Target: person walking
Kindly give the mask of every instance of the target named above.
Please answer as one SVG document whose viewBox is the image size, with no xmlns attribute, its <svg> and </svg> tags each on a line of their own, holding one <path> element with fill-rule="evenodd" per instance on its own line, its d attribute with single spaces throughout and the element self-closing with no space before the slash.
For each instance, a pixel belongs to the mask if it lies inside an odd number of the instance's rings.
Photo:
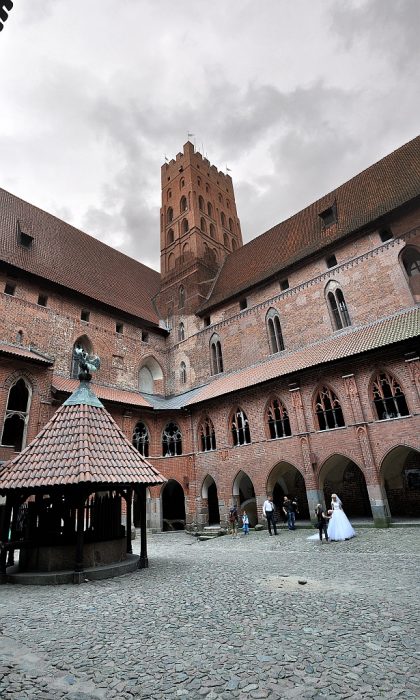
<svg viewBox="0 0 420 700">
<path fill-rule="evenodd" d="M 271 495 L 268 495 L 266 500 L 263 505 L 263 514 L 267 521 L 268 529 L 270 537 L 272 534 L 272 528 L 275 536 L 277 534 L 277 530 L 275 516 L 275 506 Z"/>
<path fill-rule="evenodd" d="M 286 496 L 284 496 L 283 505 L 283 511 L 287 519 L 288 530 L 295 530 L 295 514 L 293 508 L 292 501 Z"/>
<path fill-rule="evenodd" d="M 229 512 L 229 531 L 232 537 L 236 537 L 237 533 L 238 519 L 238 513 L 236 504 L 233 504 Z"/>
<path fill-rule="evenodd" d="M 242 526 L 244 536 L 249 534 L 249 518 L 246 512 L 246 510 L 243 510 L 242 514 L 242 518 L 243 528 Z"/>
</svg>

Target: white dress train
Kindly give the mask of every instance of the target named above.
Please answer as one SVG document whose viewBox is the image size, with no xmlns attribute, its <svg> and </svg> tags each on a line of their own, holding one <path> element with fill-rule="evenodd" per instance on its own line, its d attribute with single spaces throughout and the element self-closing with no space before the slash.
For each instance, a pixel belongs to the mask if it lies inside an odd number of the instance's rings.
<svg viewBox="0 0 420 700">
<path fill-rule="evenodd" d="M 328 538 L 333 541 L 342 541 L 356 536 L 356 533 L 347 517 L 341 507 L 338 503 L 332 503 L 332 516 L 328 525 Z"/>
</svg>

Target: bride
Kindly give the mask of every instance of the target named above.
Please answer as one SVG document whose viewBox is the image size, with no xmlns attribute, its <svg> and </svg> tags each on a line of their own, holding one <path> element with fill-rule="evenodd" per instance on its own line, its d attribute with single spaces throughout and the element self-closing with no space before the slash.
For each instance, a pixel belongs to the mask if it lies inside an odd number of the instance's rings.
<svg viewBox="0 0 420 700">
<path fill-rule="evenodd" d="M 332 515 L 328 525 L 328 539 L 335 541 L 340 541 L 349 539 L 355 536 L 356 533 L 344 512 L 342 507 L 342 503 L 337 494 L 332 494 L 332 499 L 331 503 Z"/>
</svg>

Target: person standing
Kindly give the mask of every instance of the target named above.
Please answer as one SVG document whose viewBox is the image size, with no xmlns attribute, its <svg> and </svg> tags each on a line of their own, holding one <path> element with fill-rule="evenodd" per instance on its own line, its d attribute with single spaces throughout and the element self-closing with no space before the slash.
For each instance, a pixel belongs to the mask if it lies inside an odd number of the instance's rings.
<svg viewBox="0 0 420 700">
<path fill-rule="evenodd" d="M 283 505 L 283 511 L 287 519 L 288 530 L 295 530 L 295 514 L 293 508 L 292 501 L 286 496 L 284 496 Z"/>
<path fill-rule="evenodd" d="M 229 530 L 232 537 L 234 537 L 237 535 L 238 517 L 238 513 L 236 504 L 233 504 L 229 512 Z"/>
<path fill-rule="evenodd" d="M 272 528 L 275 536 L 277 534 L 277 530 L 275 518 L 275 506 L 271 495 L 269 495 L 263 505 L 263 514 L 267 521 L 268 528 L 270 537 L 272 534 Z"/>
<path fill-rule="evenodd" d="M 243 528 L 243 533 L 244 535 L 248 535 L 249 533 L 249 518 L 246 512 L 246 510 L 243 510 L 242 517 Z"/>
<path fill-rule="evenodd" d="M 331 504 L 332 514 L 328 527 L 328 535 L 330 540 L 337 541 L 343 541 L 356 536 L 356 533 L 344 512 L 340 498 L 336 494 L 332 494 L 331 498 L 332 498 Z"/>
<path fill-rule="evenodd" d="M 317 525 L 319 532 L 319 539 L 322 544 L 322 532 L 324 535 L 326 542 L 329 542 L 328 533 L 328 524 L 331 516 L 329 516 L 327 512 L 323 509 L 322 505 L 318 503 L 315 509 L 315 514 L 317 521 Z"/>
</svg>

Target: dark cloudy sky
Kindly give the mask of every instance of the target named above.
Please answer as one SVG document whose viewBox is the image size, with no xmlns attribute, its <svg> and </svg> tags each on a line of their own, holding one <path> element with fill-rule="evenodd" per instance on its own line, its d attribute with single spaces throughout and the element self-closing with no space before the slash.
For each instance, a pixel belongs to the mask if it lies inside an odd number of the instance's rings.
<svg viewBox="0 0 420 700">
<path fill-rule="evenodd" d="M 193 131 L 197 148 L 221 169 L 231 168 L 244 241 L 252 239 L 418 134 L 420 111 L 420 69 L 419 50 L 420 0 L 175 0 L 17 0 L 0 37 L 0 186 L 158 269 L 159 241 L 160 167 L 165 155 L 173 158 Z"/>
</svg>

